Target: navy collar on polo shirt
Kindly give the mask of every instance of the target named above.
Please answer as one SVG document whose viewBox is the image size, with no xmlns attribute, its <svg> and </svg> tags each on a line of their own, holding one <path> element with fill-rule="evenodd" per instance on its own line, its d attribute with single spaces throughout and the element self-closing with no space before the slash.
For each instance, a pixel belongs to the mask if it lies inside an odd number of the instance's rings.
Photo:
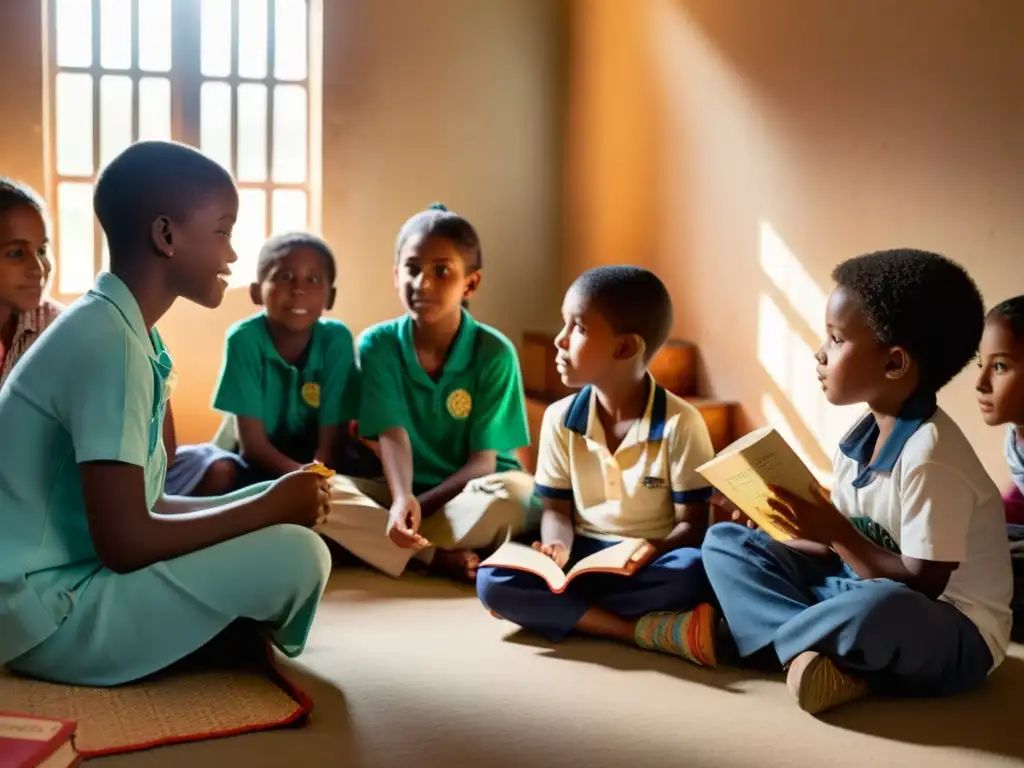
<svg viewBox="0 0 1024 768">
<path fill-rule="evenodd" d="M 874 462 L 870 461 L 880 433 L 878 425 L 873 414 L 867 414 L 858 422 L 839 446 L 841 453 L 858 464 L 858 473 L 853 482 L 855 489 L 868 486 L 877 472 L 891 472 L 909 439 L 937 410 L 936 393 L 915 393 L 905 401 L 898 412 L 895 424 Z"/>
</svg>

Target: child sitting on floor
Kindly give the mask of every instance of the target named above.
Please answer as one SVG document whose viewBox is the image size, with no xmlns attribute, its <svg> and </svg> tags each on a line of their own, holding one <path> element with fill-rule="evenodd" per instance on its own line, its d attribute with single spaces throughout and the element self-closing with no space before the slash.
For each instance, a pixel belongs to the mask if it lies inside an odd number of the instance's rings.
<svg viewBox="0 0 1024 768">
<path fill-rule="evenodd" d="M 16 362 L 21 359 L 43 331 L 56 319 L 62 308 L 44 296 L 52 265 L 49 258 L 49 234 L 45 203 L 28 185 L 0 177 L 0 389 L 4 385 Z"/>
<path fill-rule="evenodd" d="M 837 284 L 826 305 L 826 341 L 816 354 L 819 381 L 830 404 L 866 403 L 869 410 L 848 432 L 835 455 L 831 502 L 817 485 L 809 489 L 815 503 L 779 489 L 772 503 L 780 527 L 796 538 L 785 543 L 733 522 L 710 527 L 703 548 L 704 565 L 741 657 L 771 654 L 788 669 L 787 684 L 801 709 L 814 714 L 860 697 L 874 687 L 895 694 L 948 695 L 980 685 L 1005 656 L 1010 636 L 1011 569 L 1000 494 L 958 426 L 936 404 L 936 393 L 970 362 L 979 347 L 984 321 L 983 300 L 967 272 L 940 255 L 904 248 L 861 256 L 840 264 L 832 274 Z"/>
<path fill-rule="evenodd" d="M 475 552 L 525 528 L 532 482 L 512 453 L 529 442 L 522 378 L 514 345 L 500 332 L 475 320 L 464 306 L 481 282 L 482 255 L 479 237 L 470 222 L 439 205 L 410 217 L 398 234 L 393 268 L 395 285 L 408 314 L 366 329 L 359 341 L 362 392 L 358 423 L 362 437 L 378 439 L 387 484 L 336 477 L 332 485 L 332 530 L 324 532 L 361 560 L 395 577 L 402 573 L 414 552 L 435 571 L 464 580 L 474 580 L 480 556 Z"/>
<path fill-rule="evenodd" d="M 1024 295 L 1007 300 L 992 308 L 986 318 L 979 359 L 980 372 L 977 384 L 979 406 L 985 423 L 991 426 L 1006 425 L 1005 454 L 1013 480 L 1010 488 L 1003 495 L 1007 531 L 1010 541 L 1015 584 L 1013 607 L 1015 636 L 1024 632 Z"/>
<path fill-rule="evenodd" d="M 102 171 L 95 185 L 94 209 L 110 245 L 110 272 L 99 274 L 95 286 L 58 318 L 15 369 L 0 395 L 0 435 L 17 435 L 17 440 L 0 440 L 0 665 L 27 676 L 78 685 L 109 686 L 140 679 L 168 666 L 242 624 L 257 623 L 283 652 L 294 657 L 302 650 L 330 570 L 329 550 L 309 528 L 324 518 L 329 498 L 325 480 L 312 471 L 293 472 L 269 487 L 203 501 L 165 497 L 162 425 L 172 360 L 154 326 L 180 296 L 212 309 L 221 303 L 235 256 L 229 241 L 238 210 L 238 193 L 228 172 L 192 148 L 168 142 L 142 142 L 127 148 Z"/>
<path fill-rule="evenodd" d="M 357 416 L 358 384 L 353 337 L 344 322 L 321 316 L 335 304 L 336 263 L 332 251 L 322 239 L 311 234 L 297 233 L 274 236 L 265 243 L 258 256 L 256 281 L 250 287 L 251 300 L 264 311 L 234 325 L 228 332 L 222 368 L 212 407 L 236 417 L 240 456 L 247 466 L 246 483 L 279 477 L 315 460 L 345 472 L 343 452 L 350 447 L 346 426 Z"/>
<path fill-rule="evenodd" d="M 654 548 L 648 562 L 632 576 L 583 574 L 561 594 L 552 593 L 538 575 L 509 569 L 484 567 L 477 576 L 477 589 L 482 603 L 497 615 L 557 642 L 573 631 L 616 639 L 648 649 L 674 654 L 701 665 L 715 666 L 714 621 L 710 588 L 701 560 L 700 546 L 707 528 L 710 488 L 694 469 L 714 456 L 708 429 L 697 409 L 656 384 L 646 367 L 666 340 L 672 325 L 672 302 L 662 282 L 648 270 L 624 265 L 595 268 L 581 275 L 566 294 L 562 310 L 564 327 L 556 339 L 558 369 L 565 385 L 583 390 L 548 407 L 541 430 L 535 491 L 544 501 L 540 541 L 533 545 L 564 569 L 625 537 L 647 538 Z"/>
</svg>

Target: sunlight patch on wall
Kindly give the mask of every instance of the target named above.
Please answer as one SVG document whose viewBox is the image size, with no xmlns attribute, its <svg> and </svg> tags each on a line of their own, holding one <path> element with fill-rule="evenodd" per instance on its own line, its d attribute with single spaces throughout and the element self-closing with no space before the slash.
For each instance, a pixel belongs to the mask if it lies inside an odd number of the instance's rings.
<svg viewBox="0 0 1024 768">
<path fill-rule="evenodd" d="M 825 294 L 770 224 L 762 221 L 760 233 L 760 263 L 764 272 L 786 303 L 783 308 L 767 291 L 760 295 L 758 308 L 757 347 L 758 361 L 788 402 L 782 405 L 767 392 L 762 397 L 762 414 L 767 423 L 777 428 L 815 472 L 830 473 L 830 466 L 822 466 L 819 454 L 804 444 L 784 414 L 784 405 L 802 422 L 803 432 L 809 433 L 824 456 L 832 457 L 838 443 L 854 420 L 864 409 L 860 406 L 837 407 L 829 404 L 820 388 L 816 373 L 815 349 L 808 340 L 818 345 L 823 337 Z M 794 328 L 794 322 L 803 326 Z"/>
<path fill-rule="evenodd" d="M 764 273 L 787 298 L 793 310 L 805 323 L 816 339 L 821 340 L 827 296 L 806 270 L 791 250 L 768 222 L 761 220 L 760 225 L 760 264 Z"/>
<path fill-rule="evenodd" d="M 772 427 L 792 446 L 799 457 L 810 469 L 818 481 L 827 488 L 830 488 L 833 476 L 831 464 L 822 464 L 819 458 L 810 454 L 805 448 L 803 442 L 796 435 L 789 421 L 785 416 L 776 400 L 772 395 L 764 393 L 761 400 L 761 410 L 766 425 Z"/>
</svg>

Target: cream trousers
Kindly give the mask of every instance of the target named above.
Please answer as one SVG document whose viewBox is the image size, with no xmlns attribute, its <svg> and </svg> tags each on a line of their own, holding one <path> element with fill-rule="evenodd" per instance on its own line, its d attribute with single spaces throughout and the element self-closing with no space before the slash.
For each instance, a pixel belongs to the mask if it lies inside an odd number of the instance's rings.
<svg viewBox="0 0 1024 768">
<path fill-rule="evenodd" d="M 476 550 L 498 545 L 505 540 L 539 524 L 539 514 L 529 506 L 534 484 L 533 477 L 525 472 L 511 471 L 477 478 L 466 485 L 463 491 L 432 515 L 423 519 L 419 531 L 435 548 L 444 550 L 465 549 Z M 336 475 L 331 479 L 332 493 L 331 512 L 327 522 L 315 529 L 320 533 L 332 539 L 367 564 L 393 577 L 399 577 L 412 557 L 425 554 L 396 546 L 386 534 L 391 498 L 386 482 Z M 426 550 L 427 560 L 432 554 L 432 550 Z"/>
</svg>

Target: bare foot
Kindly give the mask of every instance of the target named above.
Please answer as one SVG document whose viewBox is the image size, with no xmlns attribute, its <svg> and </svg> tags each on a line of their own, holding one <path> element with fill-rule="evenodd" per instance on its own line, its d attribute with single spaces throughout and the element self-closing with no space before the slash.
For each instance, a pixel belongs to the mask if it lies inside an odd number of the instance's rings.
<svg viewBox="0 0 1024 768">
<path fill-rule="evenodd" d="M 431 562 L 431 570 L 436 573 L 460 581 L 475 583 L 476 576 L 480 561 L 479 555 L 470 550 L 447 550 L 437 549 Z"/>
</svg>

